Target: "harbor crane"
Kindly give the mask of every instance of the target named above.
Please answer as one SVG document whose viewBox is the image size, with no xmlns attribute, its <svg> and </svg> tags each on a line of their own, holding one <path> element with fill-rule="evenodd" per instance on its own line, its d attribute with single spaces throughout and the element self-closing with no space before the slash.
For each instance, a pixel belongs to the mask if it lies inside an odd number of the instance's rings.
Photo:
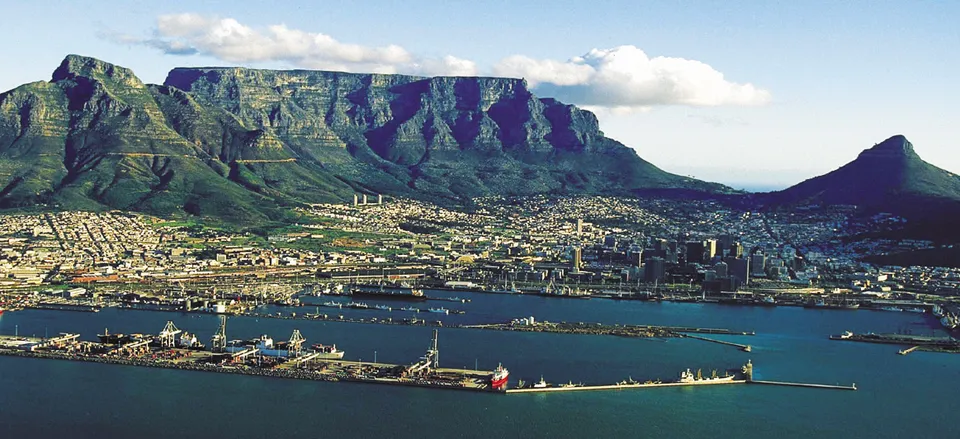
<svg viewBox="0 0 960 439">
<path fill-rule="evenodd" d="M 212 337 L 211 344 L 211 348 L 212 352 L 222 353 L 222 352 L 226 351 L 227 340 L 226 335 L 226 318 L 225 314 L 218 317 L 220 321 L 218 330 Z"/>
<path fill-rule="evenodd" d="M 298 329 L 294 329 L 294 330 L 288 342 L 287 346 L 288 350 L 286 355 L 291 358 L 294 357 L 298 357 L 301 353 L 303 344 L 306 340 L 302 335 Z"/>
<path fill-rule="evenodd" d="M 172 348 L 176 346 L 176 335 L 180 334 L 183 331 L 179 329 L 174 325 L 173 321 L 168 321 L 164 329 L 160 332 L 159 336 L 161 347 L 166 348 Z"/>
</svg>

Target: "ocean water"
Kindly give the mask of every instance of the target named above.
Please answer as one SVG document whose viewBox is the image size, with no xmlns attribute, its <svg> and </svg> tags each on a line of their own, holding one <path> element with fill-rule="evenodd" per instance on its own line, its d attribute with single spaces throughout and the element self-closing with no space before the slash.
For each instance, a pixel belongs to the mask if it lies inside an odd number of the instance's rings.
<svg viewBox="0 0 960 439">
<path fill-rule="evenodd" d="M 441 366 L 493 368 L 499 361 L 511 370 L 511 384 L 518 380 L 599 384 L 628 378 L 673 380 L 683 368 L 723 371 L 753 360 L 757 379 L 858 385 L 857 392 L 751 385 L 546 394 L 499 395 L 361 384 L 313 382 L 46 360 L 0 357 L 0 429 L 5 437 L 281 437 L 498 437 L 807 438 L 960 437 L 960 426 L 955 420 L 957 390 L 960 386 L 960 355 L 923 353 L 899 356 L 895 346 L 829 341 L 826 336 L 846 330 L 943 334 L 932 317 L 923 314 L 725 306 L 698 304 L 626 302 L 465 293 L 470 303 L 431 302 L 426 305 L 465 309 L 468 314 L 444 316 L 420 314 L 420 318 L 440 319 L 448 324 L 500 321 L 532 315 L 541 320 L 709 326 L 758 332 L 756 336 L 718 337 L 753 345 L 753 352 L 745 353 L 728 346 L 687 339 L 634 339 L 603 336 L 520 333 L 440 328 Z M 228 338 L 250 338 L 266 333 L 282 341 L 297 327 L 311 343 L 337 343 L 349 359 L 401 363 L 417 360 L 429 343 L 432 328 L 238 317 L 228 320 Z M 91 340 L 106 327 L 113 332 L 158 332 L 168 320 L 208 341 L 217 326 L 216 316 L 108 309 L 96 314 L 31 310 L 0 315 L 0 333 L 30 335 L 71 331 Z M 403 318 L 407 313 L 319 309 L 331 315 Z M 292 311 L 270 307 L 263 312 Z M 296 312 L 315 312 L 307 306 Z"/>
</svg>

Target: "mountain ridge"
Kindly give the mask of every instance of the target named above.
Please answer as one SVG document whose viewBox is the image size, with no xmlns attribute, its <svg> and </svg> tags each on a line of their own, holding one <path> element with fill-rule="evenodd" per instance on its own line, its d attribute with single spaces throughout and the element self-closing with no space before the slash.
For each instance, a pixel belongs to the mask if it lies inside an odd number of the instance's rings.
<svg viewBox="0 0 960 439">
<path fill-rule="evenodd" d="M 535 97 L 522 79 L 469 77 L 425 77 L 298 70 L 269 70 L 237 68 L 172 68 L 163 85 L 144 84 L 132 70 L 88 57 L 68 54 L 48 82 L 29 83 L 0 94 L 0 207 L 21 207 L 39 203 L 69 208 L 134 210 L 159 215 L 189 214 L 238 221 L 282 220 L 290 207 L 318 202 L 346 201 L 356 192 L 407 196 L 450 202 L 486 195 L 572 194 L 625 194 L 644 189 L 675 189 L 728 193 L 730 188 L 664 172 L 638 156 L 634 150 L 604 135 L 594 114 L 552 99 Z"/>
</svg>

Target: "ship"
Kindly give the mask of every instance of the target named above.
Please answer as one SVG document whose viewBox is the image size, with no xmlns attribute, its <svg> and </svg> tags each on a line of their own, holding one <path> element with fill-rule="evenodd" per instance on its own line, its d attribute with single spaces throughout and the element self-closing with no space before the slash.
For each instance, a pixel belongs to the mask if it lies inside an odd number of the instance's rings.
<svg viewBox="0 0 960 439">
<path fill-rule="evenodd" d="M 680 383 L 699 383 L 716 382 L 733 381 L 736 376 L 732 375 L 718 376 L 715 370 L 713 372 L 711 377 L 707 378 L 703 377 L 699 368 L 696 374 L 692 373 L 689 368 L 684 371 L 682 371 L 677 382 Z"/>
<path fill-rule="evenodd" d="M 344 355 L 344 351 L 336 349 L 336 344 L 332 345 L 315 344 L 311 346 L 317 355 L 315 358 L 320 359 L 342 359 Z"/>
<path fill-rule="evenodd" d="M 540 379 L 540 380 L 532 385 L 533 388 L 547 388 L 549 385 L 544 379 L 542 375 Z"/>
<path fill-rule="evenodd" d="M 251 349 L 257 349 L 259 353 L 265 356 L 276 357 L 288 357 L 292 355 L 289 343 L 285 341 L 275 342 L 269 335 L 262 335 L 258 338 L 244 341 L 242 340 L 233 340 L 227 343 L 226 352 L 233 353 L 242 352 Z M 336 349 L 336 345 L 332 345 L 328 346 L 320 344 L 316 344 L 312 346 L 314 353 L 318 353 L 317 359 L 342 359 L 344 352 Z M 304 352 L 304 354 L 310 355 L 312 352 Z"/>
<path fill-rule="evenodd" d="M 381 299 L 414 300 L 419 301 L 427 299 L 422 289 L 413 287 L 402 283 L 398 284 L 377 284 L 373 285 L 367 284 L 355 284 L 350 290 L 351 296 L 362 296 L 375 297 Z"/>
<path fill-rule="evenodd" d="M 101 343 L 107 344 L 111 344 L 115 345 L 125 343 L 131 341 L 131 336 L 126 334 L 118 333 L 111 334 L 106 328 L 103 334 L 98 334 L 98 339 L 99 337 Z"/>
<path fill-rule="evenodd" d="M 491 388 L 495 390 L 502 390 L 506 387 L 509 375 L 509 371 L 500 364 L 498 366 L 494 371 L 491 377 Z"/>
</svg>

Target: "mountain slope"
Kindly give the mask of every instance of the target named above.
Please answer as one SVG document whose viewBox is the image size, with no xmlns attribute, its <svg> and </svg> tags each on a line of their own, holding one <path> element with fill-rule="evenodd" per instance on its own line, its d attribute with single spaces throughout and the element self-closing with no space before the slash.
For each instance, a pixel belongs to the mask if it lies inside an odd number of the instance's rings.
<svg viewBox="0 0 960 439">
<path fill-rule="evenodd" d="M 917 155 L 911 143 L 903 135 L 896 135 L 862 152 L 857 159 L 830 173 L 810 179 L 782 191 L 766 194 L 761 198 L 766 202 L 777 205 L 812 204 L 835 205 L 839 204 L 856 205 L 870 212 L 883 211 L 914 219 L 926 221 L 950 212 L 960 212 L 960 176 L 939 168 L 924 161 Z"/>
<path fill-rule="evenodd" d="M 638 157 L 635 151 L 603 135 L 593 114 L 570 105 L 534 96 L 521 79 L 424 77 L 309 71 L 278 71 L 235 68 L 178 68 L 170 72 L 164 85 L 145 85 L 128 69 L 91 58 L 69 54 L 53 74 L 51 81 L 26 84 L 0 95 L 0 207 L 20 207 L 41 204 L 70 209 L 125 209 L 161 215 L 185 213 L 242 222 L 282 219 L 287 207 L 311 203 L 349 200 L 354 192 L 379 193 L 452 201 L 474 196 L 549 193 L 627 193 L 640 189 L 680 189 L 723 193 L 729 188 L 667 173 Z"/>
</svg>

